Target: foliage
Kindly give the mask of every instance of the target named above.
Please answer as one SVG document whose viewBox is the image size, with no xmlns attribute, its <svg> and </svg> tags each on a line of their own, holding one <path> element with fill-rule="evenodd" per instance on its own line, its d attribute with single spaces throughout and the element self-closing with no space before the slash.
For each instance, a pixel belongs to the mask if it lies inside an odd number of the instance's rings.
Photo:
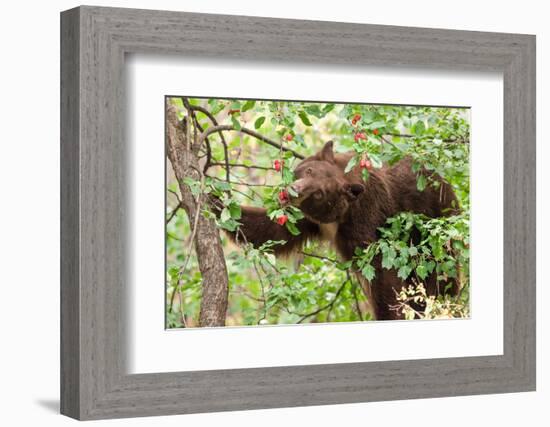
<svg viewBox="0 0 550 427">
<path fill-rule="evenodd" d="M 272 252 L 275 241 L 256 249 L 246 245 L 238 248 L 222 234 L 230 285 L 227 325 L 271 324 L 369 320 L 367 301 L 355 277 L 348 271 L 357 269 L 370 280 L 374 274 L 373 259 L 380 255 L 384 268 L 397 268 L 401 277 L 412 277 L 420 284 L 434 270 L 443 282 L 447 277 L 458 277 L 463 287 L 460 300 L 448 302 L 457 306 L 449 312 L 462 316 L 467 314 L 469 287 L 469 137 L 468 110 L 455 108 L 216 99 L 189 99 L 189 104 L 207 110 L 220 125 L 231 125 L 235 131 L 209 134 L 209 153 L 202 147 L 202 161 L 207 167 L 207 176 L 201 181 L 185 181 L 195 196 L 209 194 L 216 196 L 222 205 L 217 224 L 221 229 L 238 230 L 242 204 L 266 207 L 270 219 L 283 223 L 291 233 L 297 234 L 296 222 L 303 216 L 300 210 L 280 202 L 294 178 L 292 171 L 298 161 L 295 152 L 307 156 L 319 150 L 326 141 L 334 139 L 337 151 L 355 151 L 348 168 L 362 164 L 363 178 L 369 180 L 369 170 L 394 163 L 406 156 L 412 157 L 418 189 L 422 191 L 428 186 L 438 187 L 439 182 L 431 178 L 434 172 L 453 185 L 462 210 L 459 215 L 435 219 L 404 212 L 391 219 L 380 231 L 381 239 L 367 247 L 358 249 L 353 262 L 341 263 L 332 249 L 321 244 L 308 242 L 301 253 L 289 260 L 275 259 Z M 168 170 L 167 225 L 167 327 L 196 327 L 200 302 L 201 278 L 195 255 L 189 248 L 190 229 L 189 220 L 182 209 L 178 209 L 178 187 L 172 174 Z M 195 114 L 203 132 L 215 125 L 208 115 L 196 109 Z M 262 135 L 281 146 L 276 148 L 243 131 L 247 129 Z M 188 111 L 179 97 L 170 101 L 179 108 L 181 119 L 187 117 Z M 413 245 L 409 235 L 414 227 L 421 232 L 420 244 Z M 426 316 L 437 316 L 445 311 L 433 308 Z M 202 204 L 203 215 L 214 215 Z"/>
<path fill-rule="evenodd" d="M 387 220 L 387 226 L 379 229 L 381 239 L 364 249 L 356 248 L 357 264 L 366 278 L 370 280 L 374 277 L 374 268 L 371 263 L 376 255 L 381 255 L 383 268 L 397 270 L 398 276 L 404 280 L 409 278 L 412 273 L 419 282 L 425 280 L 432 272 L 436 271 L 438 280 L 445 281 L 449 278 L 457 278 L 460 270 L 468 271 L 469 257 L 469 222 L 465 214 L 441 218 L 429 218 L 423 215 L 403 212 Z M 412 232 L 417 230 L 420 232 L 420 242 L 415 245 L 411 236 Z"/>
</svg>

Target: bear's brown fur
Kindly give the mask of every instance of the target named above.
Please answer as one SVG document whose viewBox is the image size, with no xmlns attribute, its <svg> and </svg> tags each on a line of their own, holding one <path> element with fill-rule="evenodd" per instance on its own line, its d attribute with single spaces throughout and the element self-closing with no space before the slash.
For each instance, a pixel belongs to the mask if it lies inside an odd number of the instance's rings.
<svg viewBox="0 0 550 427">
<path fill-rule="evenodd" d="M 368 182 L 363 181 L 359 165 L 345 175 L 344 170 L 352 154 L 333 154 L 333 142 L 328 142 L 320 152 L 302 161 L 294 171 L 296 180 L 291 187 L 298 195 L 289 202 L 299 207 L 306 217 L 297 224 L 301 234 L 294 237 L 285 227 L 271 221 L 266 215 L 266 209 L 242 206 L 241 231 L 248 242 L 258 246 L 269 240 L 285 240 L 286 244 L 275 247 L 276 254 L 287 254 L 298 248 L 308 239 L 320 239 L 329 240 L 344 261 L 351 260 L 357 247 L 362 248 L 377 240 L 377 229 L 385 224 L 388 218 L 401 212 L 408 211 L 434 217 L 449 215 L 457 212 L 458 203 L 451 186 L 439 177 L 435 177 L 442 185 L 437 190 L 428 185 L 424 191 L 417 190 L 416 176 L 411 169 L 411 160 L 406 158 L 391 166 L 371 170 Z M 398 319 L 403 315 L 391 307 L 396 305 L 396 294 L 406 283 L 398 277 L 396 271 L 382 268 L 380 258 L 376 256 L 374 263 L 376 274 L 371 283 L 358 274 L 362 287 L 370 302 L 374 316 L 377 320 Z M 427 294 L 434 295 L 447 286 L 437 286 L 434 273 L 426 281 Z M 455 294 L 459 290 L 454 282 L 448 288 L 448 293 Z"/>
</svg>

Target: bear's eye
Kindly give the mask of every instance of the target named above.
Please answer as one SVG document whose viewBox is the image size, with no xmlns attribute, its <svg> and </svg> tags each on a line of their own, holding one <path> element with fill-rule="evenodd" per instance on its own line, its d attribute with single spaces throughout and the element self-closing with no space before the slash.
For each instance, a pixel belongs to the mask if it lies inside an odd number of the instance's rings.
<svg viewBox="0 0 550 427">
<path fill-rule="evenodd" d="M 309 166 L 306 170 L 306 175 L 311 175 L 313 171 L 314 170 L 310 167 Z"/>
<path fill-rule="evenodd" d="M 323 197 L 323 194 L 321 190 L 316 191 L 313 195 L 314 199 L 319 200 Z"/>
</svg>

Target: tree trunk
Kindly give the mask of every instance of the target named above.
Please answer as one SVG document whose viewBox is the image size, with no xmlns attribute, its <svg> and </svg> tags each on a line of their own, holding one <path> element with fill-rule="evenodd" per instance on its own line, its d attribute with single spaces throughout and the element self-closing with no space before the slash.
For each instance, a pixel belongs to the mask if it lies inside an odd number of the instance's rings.
<svg viewBox="0 0 550 427">
<path fill-rule="evenodd" d="M 199 322 L 200 326 L 224 326 L 228 300 L 228 276 L 219 232 L 214 220 L 205 218 L 200 212 L 206 202 L 201 196 L 197 199 L 193 196 L 188 186 L 183 182 L 184 178 L 191 178 L 197 181 L 201 181 L 202 173 L 199 165 L 198 152 L 199 148 L 190 131 L 185 131 L 179 125 L 176 108 L 167 101 L 166 128 L 166 140 L 168 157 L 178 181 L 181 194 L 183 207 L 189 219 L 191 230 L 195 237 L 194 243 L 202 278 L 202 292 Z M 187 128 L 189 130 L 189 122 Z"/>
</svg>

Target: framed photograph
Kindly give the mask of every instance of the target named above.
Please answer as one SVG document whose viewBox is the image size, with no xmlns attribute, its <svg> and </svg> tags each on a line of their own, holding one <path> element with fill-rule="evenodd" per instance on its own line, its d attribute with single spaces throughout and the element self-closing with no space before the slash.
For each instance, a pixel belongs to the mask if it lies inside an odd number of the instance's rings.
<svg viewBox="0 0 550 427">
<path fill-rule="evenodd" d="M 78 420 L 268 408 L 535 390 L 535 36 L 82 6 L 61 14 L 61 202 L 61 412 Z"/>
</svg>

